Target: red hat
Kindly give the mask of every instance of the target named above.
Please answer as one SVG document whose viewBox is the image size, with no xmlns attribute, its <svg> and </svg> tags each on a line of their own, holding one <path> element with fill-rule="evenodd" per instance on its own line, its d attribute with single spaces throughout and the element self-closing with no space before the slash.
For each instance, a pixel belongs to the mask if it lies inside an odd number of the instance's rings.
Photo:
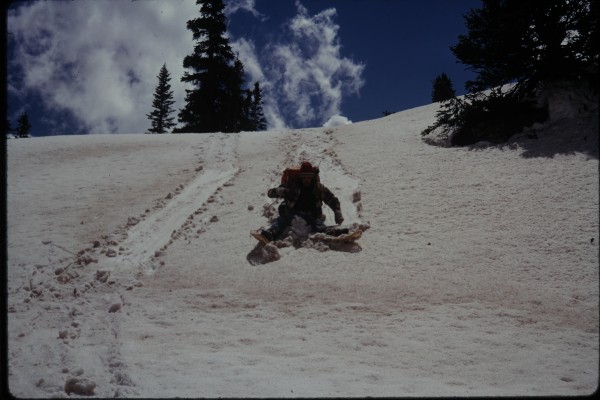
<svg viewBox="0 0 600 400">
<path fill-rule="evenodd" d="M 313 167 L 309 162 L 305 161 L 303 161 L 300 168 L 299 175 L 301 177 L 310 177 L 314 176 L 314 171 Z"/>
</svg>

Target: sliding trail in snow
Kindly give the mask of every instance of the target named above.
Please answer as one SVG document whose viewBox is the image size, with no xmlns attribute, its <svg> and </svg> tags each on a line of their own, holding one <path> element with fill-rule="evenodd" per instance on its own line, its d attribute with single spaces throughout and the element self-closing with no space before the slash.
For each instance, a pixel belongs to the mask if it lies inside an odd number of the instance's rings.
<svg viewBox="0 0 600 400">
<path fill-rule="evenodd" d="M 208 222 L 202 219 L 202 214 L 214 200 L 216 194 L 239 174 L 239 169 L 232 164 L 236 158 L 235 152 L 238 139 L 236 135 L 210 134 L 207 141 L 208 147 L 204 154 L 205 158 L 197 176 L 185 186 L 181 185 L 166 195 L 165 199 L 157 199 L 152 212 L 148 211 L 139 218 L 129 217 L 126 225 L 114 233 L 122 238 L 119 242 L 119 252 L 105 265 L 114 272 L 123 271 L 128 273 L 131 268 L 137 268 L 138 276 L 153 272 L 161 266 L 159 257 L 165 253 L 173 241 L 191 234 L 198 236 Z"/>
<path fill-rule="evenodd" d="M 53 356 L 62 360 L 64 364 L 85 366 L 80 373 L 76 370 L 65 389 L 77 395 L 96 395 L 100 397 L 119 397 L 140 395 L 138 384 L 131 374 L 132 366 L 123 355 L 129 313 L 142 308 L 131 294 L 133 288 L 144 286 L 143 277 L 154 273 L 161 265 L 161 256 L 168 252 L 171 244 L 190 235 L 199 236 L 210 222 L 205 215 L 220 190 L 232 182 L 239 173 L 237 151 L 238 135 L 207 134 L 197 147 L 189 149 L 198 151 L 201 158 L 195 177 L 149 204 L 146 212 L 139 216 L 122 216 L 128 221 L 112 232 L 103 234 L 94 241 L 93 245 L 76 253 L 75 261 L 65 266 L 59 278 L 62 293 L 73 293 L 63 300 L 64 307 L 68 308 L 69 327 L 60 333 L 60 338 L 78 339 L 85 346 L 94 347 L 94 355 L 78 353 L 65 346 L 61 354 Z M 68 369 L 54 372 L 59 376 Z M 55 393 L 57 387 L 47 389 Z"/>
<path fill-rule="evenodd" d="M 215 192 L 233 177 L 237 171 L 232 165 L 223 170 L 213 169 L 205 170 L 176 196 L 161 210 L 151 215 L 145 220 L 132 227 L 128 232 L 127 239 L 122 243 L 122 247 L 130 250 L 115 259 L 116 264 L 145 265 L 147 273 L 159 268 L 155 256 L 163 252 L 177 235 L 178 231 L 184 226 L 187 221 L 202 209 L 201 204 L 205 204 Z"/>
</svg>

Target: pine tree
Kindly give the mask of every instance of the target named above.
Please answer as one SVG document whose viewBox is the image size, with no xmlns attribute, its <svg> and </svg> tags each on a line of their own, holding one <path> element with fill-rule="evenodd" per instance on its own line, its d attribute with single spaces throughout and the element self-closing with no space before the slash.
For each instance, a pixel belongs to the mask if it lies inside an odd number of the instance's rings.
<svg viewBox="0 0 600 400">
<path fill-rule="evenodd" d="M 166 131 L 174 126 L 175 126 L 174 119 L 171 115 L 175 110 L 171 107 L 174 103 L 173 96 L 173 91 L 171 91 L 170 80 L 170 76 L 165 63 L 162 67 L 159 73 L 158 78 L 159 83 L 155 90 L 154 99 L 152 105 L 154 109 L 151 113 L 145 115 L 151 120 L 152 127 L 147 133 L 163 134 L 168 132 Z"/>
<path fill-rule="evenodd" d="M 192 19 L 187 22 L 187 28 L 193 32 L 193 38 L 196 42 L 193 53 L 184 58 L 183 66 L 188 69 L 180 80 L 192 84 L 194 88 L 186 91 L 185 106 L 179 113 L 179 122 L 184 125 L 176 132 L 235 132 L 240 130 L 244 122 L 243 117 L 244 93 L 241 87 L 244 77 L 242 64 L 234 55 L 226 35 L 226 18 L 224 14 L 224 5 L 222 0 L 197 0 L 196 4 L 201 5 L 200 18 Z"/>
<path fill-rule="evenodd" d="M 444 73 L 440 74 L 433 81 L 432 98 L 432 102 L 440 102 L 448 100 L 456 96 L 452 83 L 449 77 Z"/>
<path fill-rule="evenodd" d="M 244 128 L 247 124 L 248 109 L 246 103 L 246 96 L 247 90 L 243 90 L 242 87 L 244 80 L 244 70 L 242 62 L 236 58 L 226 86 L 228 89 L 227 97 L 230 101 L 226 105 L 226 112 L 230 116 L 224 120 L 221 131 L 226 132 L 238 132 L 245 129 Z"/>
<path fill-rule="evenodd" d="M 5 134 L 7 138 L 13 131 L 10 120 L 7 117 L 6 121 L 5 130 Z"/>
<path fill-rule="evenodd" d="M 241 130 L 246 131 L 259 131 L 266 130 L 267 126 L 262 107 L 262 91 L 258 82 L 255 82 L 253 90 L 244 90 L 243 113 Z"/>
<path fill-rule="evenodd" d="M 249 90 L 244 90 L 243 114 L 243 120 L 241 130 L 244 131 L 257 131 L 256 127 L 251 117 L 251 111 L 253 103 L 253 92 Z"/>
<path fill-rule="evenodd" d="M 20 138 L 25 138 L 29 137 L 31 126 L 28 116 L 26 112 L 23 112 L 20 116 L 17 122 L 19 124 L 18 125 L 14 132 L 15 132 L 15 137 Z"/>
<path fill-rule="evenodd" d="M 440 128 L 444 136 L 448 137 L 453 145 L 468 145 L 483 140 L 499 143 L 533 123 L 546 121 L 549 111 L 536 103 L 536 90 L 545 83 L 564 80 L 583 81 L 598 89 L 598 62 L 600 58 L 598 47 L 598 2 L 590 0 L 558 0 L 536 1 L 506 0 L 482 0 L 482 7 L 468 12 L 464 17 L 468 33 L 460 36 L 457 44 L 450 48 L 458 60 L 477 73 L 476 80 L 467 82 L 466 89 L 470 92 L 463 99 L 455 98 L 443 105 L 438 113 L 436 122 L 421 133 L 426 135 Z M 514 84 L 504 90 L 500 89 L 507 84 Z"/>
<path fill-rule="evenodd" d="M 450 48 L 460 62 L 479 74 L 475 80 L 467 83 L 469 91 L 481 91 L 509 83 L 518 83 L 515 89 L 521 97 L 533 92 L 539 83 L 556 80 L 587 78 L 597 81 L 596 71 L 598 67 L 599 49 L 593 45 L 598 43 L 598 3 L 591 0 L 559 0 L 537 1 L 503 0 L 483 0 L 482 8 L 472 10 L 465 15 L 466 24 L 468 31 L 467 35 L 460 35 L 458 43 Z"/>
<path fill-rule="evenodd" d="M 259 83 L 255 81 L 254 89 L 252 93 L 252 102 L 250 108 L 250 120 L 252 121 L 253 127 L 255 131 L 261 131 L 266 130 L 267 126 L 265 117 L 263 112 L 262 103 L 262 92 Z"/>
</svg>

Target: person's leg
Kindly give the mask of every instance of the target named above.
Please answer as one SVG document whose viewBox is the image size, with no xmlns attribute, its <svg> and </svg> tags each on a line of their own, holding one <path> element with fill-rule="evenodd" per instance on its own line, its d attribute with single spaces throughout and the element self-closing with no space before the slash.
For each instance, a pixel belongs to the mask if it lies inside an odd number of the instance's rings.
<svg viewBox="0 0 600 400">
<path fill-rule="evenodd" d="M 303 212 L 302 216 L 308 225 L 309 224 L 311 227 L 313 232 L 317 232 L 316 233 L 325 231 L 326 227 L 323 220 L 319 218 L 317 218 L 312 215 Z"/>
<path fill-rule="evenodd" d="M 319 232 L 324 232 L 326 229 L 327 228 L 323 220 L 318 218 L 314 218 L 312 223 L 313 231 L 316 232 L 321 233 Z"/>
<path fill-rule="evenodd" d="M 261 234 L 271 241 L 276 239 L 282 232 L 290 223 L 291 217 L 287 214 L 283 214 L 278 217 L 272 224 L 268 229 L 262 231 Z"/>
<path fill-rule="evenodd" d="M 313 224 L 312 222 L 313 231 L 318 233 L 323 232 L 328 235 L 333 236 L 338 236 L 349 233 L 349 228 L 339 228 L 334 226 L 330 227 L 327 227 L 322 219 L 317 218 L 313 218 Z"/>
</svg>

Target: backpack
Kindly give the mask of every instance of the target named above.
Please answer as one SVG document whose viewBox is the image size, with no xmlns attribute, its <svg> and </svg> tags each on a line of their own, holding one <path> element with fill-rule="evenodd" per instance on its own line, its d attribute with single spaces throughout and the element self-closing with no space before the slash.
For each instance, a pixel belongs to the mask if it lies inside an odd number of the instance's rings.
<svg viewBox="0 0 600 400">
<path fill-rule="evenodd" d="M 281 179 L 281 185 L 286 186 L 294 182 L 299 182 L 300 166 L 295 166 L 293 167 L 289 167 L 284 170 Z M 317 182 L 320 182 L 319 171 L 318 167 L 314 167 L 316 178 Z"/>
</svg>

